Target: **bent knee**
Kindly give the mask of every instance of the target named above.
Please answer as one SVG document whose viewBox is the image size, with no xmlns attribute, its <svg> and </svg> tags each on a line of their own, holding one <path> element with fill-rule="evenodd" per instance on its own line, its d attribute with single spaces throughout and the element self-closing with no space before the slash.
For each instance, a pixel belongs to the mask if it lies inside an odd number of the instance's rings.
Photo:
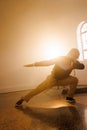
<svg viewBox="0 0 87 130">
<path fill-rule="evenodd" d="M 78 84 L 78 78 L 77 77 L 73 77 L 72 83 L 73 82 L 74 84 Z"/>
</svg>

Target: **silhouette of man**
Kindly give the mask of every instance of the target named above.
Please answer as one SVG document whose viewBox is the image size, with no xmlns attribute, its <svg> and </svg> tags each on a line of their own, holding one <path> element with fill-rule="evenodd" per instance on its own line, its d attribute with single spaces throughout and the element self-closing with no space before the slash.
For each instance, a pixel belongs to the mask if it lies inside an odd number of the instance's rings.
<svg viewBox="0 0 87 130">
<path fill-rule="evenodd" d="M 23 67 L 43 66 L 47 66 L 54 65 L 53 70 L 52 70 L 50 75 L 48 75 L 48 76 L 45 81 L 44 81 L 40 84 L 34 89 L 29 92 L 29 93 L 19 100 L 17 101 L 15 106 L 17 107 L 21 105 L 23 102 L 24 101 L 28 102 L 31 98 L 47 89 L 49 89 L 55 86 L 64 86 L 69 85 L 69 89 L 66 97 L 66 100 L 71 103 L 75 103 L 74 95 L 78 82 L 78 78 L 70 75 L 73 69 L 84 69 L 84 64 L 79 62 L 78 59 L 80 54 L 78 50 L 79 49 L 73 48 L 68 52 L 69 53 L 65 56 L 61 56 L 57 58 L 49 60 L 44 61 L 36 62 L 32 64 L 23 65 L 25 66 Z"/>
</svg>

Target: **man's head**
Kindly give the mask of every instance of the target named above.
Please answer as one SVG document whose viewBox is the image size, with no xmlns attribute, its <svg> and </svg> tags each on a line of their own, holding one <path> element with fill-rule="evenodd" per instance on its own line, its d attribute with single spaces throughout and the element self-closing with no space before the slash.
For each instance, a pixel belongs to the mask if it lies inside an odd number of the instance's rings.
<svg viewBox="0 0 87 130">
<path fill-rule="evenodd" d="M 73 48 L 68 52 L 67 56 L 68 56 L 74 59 L 78 59 L 80 54 L 78 49 L 74 48 Z"/>
</svg>

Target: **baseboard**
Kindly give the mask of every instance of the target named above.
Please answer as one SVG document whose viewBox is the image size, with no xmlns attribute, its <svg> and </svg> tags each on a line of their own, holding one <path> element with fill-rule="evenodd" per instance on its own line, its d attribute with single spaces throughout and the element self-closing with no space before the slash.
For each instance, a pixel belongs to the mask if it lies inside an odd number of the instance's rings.
<svg viewBox="0 0 87 130">
<path fill-rule="evenodd" d="M 83 93 L 87 93 L 87 86 L 84 87 L 78 88 L 77 88 L 75 93 L 78 94 Z"/>
<path fill-rule="evenodd" d="M 33 89 L 33 88 L 28 86 L 27 84 L 26 86 L 24 85 L 20 86 L 14 86 L 8 87 L 4 87 L 0 89 L 0 93 L 3 93 L 14 92 L 26 90 Z"/>
<path fill-rule="evenodd" d="M 19 85 L 21 86 L 17 86 L 5 87 L 0 89 L 0 93 L 4 93 L 13 92 L 22 91 L 32 89 L 34 88 L 27 85 L 26 86 L 24 85 Z M 77 89 L 76 90 L 76 94 L 81 93 L 87 93 L 87 85 L 78 85 Z"/>
</svg>

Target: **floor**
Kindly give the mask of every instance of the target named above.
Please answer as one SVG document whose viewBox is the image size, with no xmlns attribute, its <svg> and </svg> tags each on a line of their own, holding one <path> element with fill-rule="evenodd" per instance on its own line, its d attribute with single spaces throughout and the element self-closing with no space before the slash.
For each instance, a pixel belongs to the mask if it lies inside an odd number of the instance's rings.
<svg viewBox="0 0 87 130">
<path fill-rule="evenodd" d="M 57 90 L 51 90 L 40 94 L 31 99 L 31 101 L 27 103 L 25 101 L 20 109 L 16 109 L 14 106 L 16 101 L 21 97 L 27 93 L 28 93 L 28 91 L 24 91 L 8 93 L 0 94 L 0 130 L 87 130 L 87 93 L 83 93 L 77 94 L 75 96 L 76 101 L 77 101 L 75 105 L 71 104 L 70 104 L 65 100 L 65 96 L 57 92 Z"/>
</svg>

